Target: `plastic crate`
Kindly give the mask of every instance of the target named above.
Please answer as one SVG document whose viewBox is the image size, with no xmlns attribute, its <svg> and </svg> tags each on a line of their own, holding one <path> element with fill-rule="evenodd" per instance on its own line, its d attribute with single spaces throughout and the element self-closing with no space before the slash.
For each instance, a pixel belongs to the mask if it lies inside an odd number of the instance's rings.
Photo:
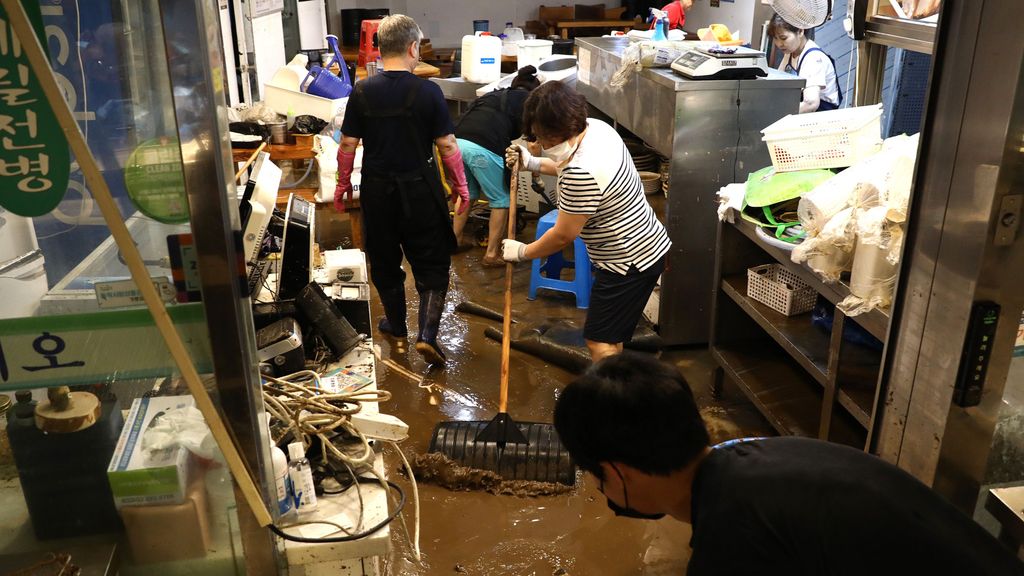
<svg viewBox="0 0 1024 576">
<path fill-rule="evenodd" d="M 815 290 L 783 266 L 779 264 L 769 264 L 752 267 L 748 269 L 748 275 L 747 296 L 787 316 L 792 316 L 810 311 L 815 304 L 817 297 Z"/>
<path fill-rule="evenodd" d="M 882 105 L 873 105 L 797 115 L 788 115 L 762 130 L 763 138 L 767 145 L 776 172 L 785 172 L 812 169 L 837 168 L 848 167 L 877 152 L 882 144 L 881 129 Z"/>
</svg>

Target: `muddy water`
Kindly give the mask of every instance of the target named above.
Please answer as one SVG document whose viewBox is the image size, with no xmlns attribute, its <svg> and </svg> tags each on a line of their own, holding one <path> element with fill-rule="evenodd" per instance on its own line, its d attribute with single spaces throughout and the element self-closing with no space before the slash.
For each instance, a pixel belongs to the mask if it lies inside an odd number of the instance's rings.
<svg viewBox="0 0 1024 576">
<path fill-rule="evenodd" d="M 688 552 L 689 527 L 669 519 L 653 522 L 616 518 L 611 514 L 593 479 L 580 475 L 576 487 L 564 495 L 520 497 L 477 491 L 453 491 L 430 484 L 420 484 L 422 563 L 414 561 L 409 540 L 397 525 L 392 531 L 394 553 L 385 563 L 387 575 L 469 574 L 474 575 L 655 575 L 684 573 Z M 381 357 L 402 367 L 400 371 L 378 361 L 378 384 L 394 395 L 381 409 L 405 420 L 410 426 L 410 439 L 401 445 L 409 459 L 426 452 L 436 422 L 447 420 L 490 420 L 497 411 L 501 344 L 484 337 L 484 329 L 501 323 L 453 311 L 456 304 L 465 298 L 499 311 L 502 307 L 505 270 L 481 267 L 482 248 L 454 256 L 452 285 L 447 302 L 448 313 L 442 322 L 440 340 L 450 359 L 446 370 L 427 368 L 411 345 L 416 333 L 417 304 L 411 274 L 408 281 L 410 341 L 377 338 Z M 519 421 L 551 422 L 552 409 L 561 389 L 572 379 L 572 374 L 527 355 L 512 350 L 510 365 L 509 414 Z M 565 320 L 581 326 L 586 312 L 575 308 L 574 298 L 546 292 L 535 301 L 527 301 L 529 264 L 517 264 L 513 282 L 513 317 L 525 324 Z M 703 409 L 715 439 L 766 433 L 764 422 L 736 400 Z M 701 350 L 665 355 L 686 372 L 701 399 L 710 379 L 709 358 Z M 408 488 L 398 456 L 385 450 L 385 459 L 390 477 Z M 372 308 L 375 319 L 383 313 L 376 301 Z M 411 504 L 407 527 L 413 531 Z"/>
</svg>

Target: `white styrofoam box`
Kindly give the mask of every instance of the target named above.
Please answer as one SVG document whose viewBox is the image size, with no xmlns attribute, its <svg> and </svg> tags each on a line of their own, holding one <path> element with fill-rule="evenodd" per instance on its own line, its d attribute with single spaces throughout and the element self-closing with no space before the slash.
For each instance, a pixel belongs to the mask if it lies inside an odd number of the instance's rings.
<svg viewBox="0 0 1024 576">
<path fill-rule="evenodd" d="M 344 249 L 324 252 L 324 267 L 327 273 L 327 278 L 332 282 L 337 281 L 345 283 L 366 283 L 368 279 L 365 255 L 360 249 Z"/>
<path fill-rule="evenodd" d="M 343 116 L 349 98 L 328 99 L 301 92 L 290 90 L 269 84 L 264 84 L 265 103 L 276 112 L 286 116 L 290 108 L 297 115 L 309 114 L 331 123 L 337 116 Z"/>
<path fill-rule="evenodd" d="M 517 63 L 517 68 L 520 69 L 528 65 L 538 66 L 543 59 L 551 57 L 554 43 L 550 40 L 536 39 L 524 40 L 518 42 Z"/>
<path fill-rule="evenodd" d="M 180 445 L 158 451 L 148 451 L 143 448 L 145 435 L 155 420 L 170 411 L 194 406 L 195 402 L 192 396 L 140 397 L 134 400 L 108 467 L 108 478 L 117 507 L 135 505 L 174 504 L 183 502 L 186 494 L 190 457 L 189 451 Z"/>
</svg>

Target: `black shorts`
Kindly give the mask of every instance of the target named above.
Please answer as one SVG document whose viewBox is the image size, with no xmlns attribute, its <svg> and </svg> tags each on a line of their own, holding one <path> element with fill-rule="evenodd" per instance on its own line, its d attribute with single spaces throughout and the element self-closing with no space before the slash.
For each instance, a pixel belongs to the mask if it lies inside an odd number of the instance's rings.
<svg viewBox="0 0 1024 576">
<path fill-rule="evenodd" d="M 624 343 L 630 340 L 642 313 L 659 278 L 665 267 L 665 256 L 641 273 L 632 265 L 625 276 L 598 268 L 595 274 L 595 281 L 592 288 L 590 304 L 583 332 L 584 338 L 591 341 L 612 344 Z"/>
</svg>

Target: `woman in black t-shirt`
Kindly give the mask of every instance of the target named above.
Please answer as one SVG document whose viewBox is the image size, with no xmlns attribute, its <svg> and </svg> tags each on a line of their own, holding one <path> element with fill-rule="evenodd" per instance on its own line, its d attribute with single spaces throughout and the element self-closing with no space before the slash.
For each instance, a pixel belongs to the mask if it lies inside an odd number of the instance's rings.
<svg viewBox="0 0 1024 576">
<path fill-rule="evenodd" d="M 488 267 L 502 267 L 505 263 L 499 254 L 501 240 L 504 236 L 510 203 L 509 188 L 509 176 L 504 164 L 504 152 L 511 142 L 522 135 L 521 123 L 523 104 L 530 91 L 540 85 L 535 66 L 526 66 L 519 71 L 508 90 L 497 90 L 479 97 L 463 115 L 455 128 L 455 135 L 462 154 L 471 203 L 479 198 L 482 193 L 486 198 L 490 207 L 488 242 L 482 264 Z M 462 233 L 469 217 L 469 211 L 454 216 L 453 228 L 456 239 L 462 244 Z"/>
</svg>

